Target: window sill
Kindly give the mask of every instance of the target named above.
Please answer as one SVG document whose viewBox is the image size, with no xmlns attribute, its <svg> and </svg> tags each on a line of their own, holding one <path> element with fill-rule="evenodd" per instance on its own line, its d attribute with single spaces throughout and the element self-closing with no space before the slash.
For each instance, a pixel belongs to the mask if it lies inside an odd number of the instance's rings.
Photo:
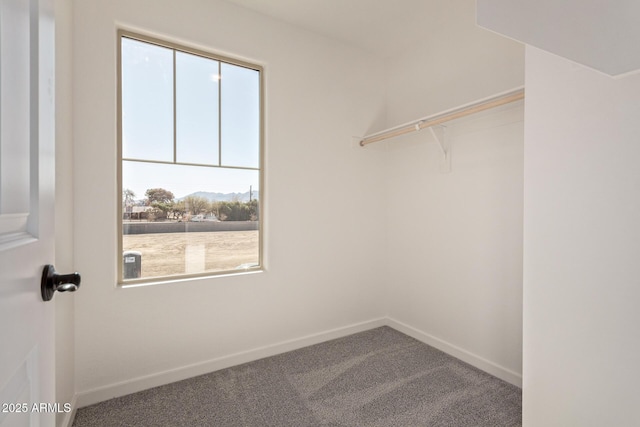
<svg viewBox="0 0 640 427">
<path fill-rule="evenodd" d="M 225 272 L 218 274 L 201 275 L 190 277 L 178 277 L 174 279 L 164 278 L 152 278 L 147 280 L 143 279 L 118 283 L 116 287 L 124 289 L 144 287 L 148 286 L 165 285 L 180 283 L 193 282 L 214 279 L 260 274 L 265 272 L 264 268 L 259 268 L 245 271 L 231 272 Z"/>
</svg>

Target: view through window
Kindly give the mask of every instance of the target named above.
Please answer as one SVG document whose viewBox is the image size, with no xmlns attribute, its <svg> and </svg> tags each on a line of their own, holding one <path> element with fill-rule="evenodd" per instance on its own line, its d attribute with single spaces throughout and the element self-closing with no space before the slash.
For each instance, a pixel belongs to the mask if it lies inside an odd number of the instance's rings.
<svg viewBox="0 0 640 427">
<path fill-rule="evenodd" d="M 120 49 L 119 83 L 119 172 L 121 200 L 120 283 L 130 283 L 261 269 L 261 150 L 262 128 L 261 67 L 121 31 L 119 35 Z"/>
</svg>

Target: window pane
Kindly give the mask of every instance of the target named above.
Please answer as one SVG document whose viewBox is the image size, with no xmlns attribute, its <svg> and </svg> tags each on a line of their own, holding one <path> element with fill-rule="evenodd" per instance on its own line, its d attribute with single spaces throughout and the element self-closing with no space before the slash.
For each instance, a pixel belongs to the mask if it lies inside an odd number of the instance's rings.
<svg viewBox="0 0 640 427">
<path fill-rule="evenodd" d="M 173 50 L 126 38 L 122 38 L 122 146 L 123 157 L 165 161 L 173 161 Z"/>
<path fill-rule="evenodd" d="M 259 171 L 123 161 L 122 170 L 123 194 L 123 253 L 140 253 L 141 278 L 147 278 L 228 271 L 240 271 L 246 268 L 259 265 Z M 156 191 L 151 194 L 155 202 L 145 195 L 148 189 L 164 189 L 172 194 L 161 200 L 168 192 Z M 124 264 L 124 279 L 140 277 L 127 277 L 126 254 Z M 129 256 L 133 263 L 136 257 Z"/>
<path fill-rule="evenodd" d="M 168 280 L 187 275 L 201 275 L 236 272 L 247 269 L 259 269 L 261 257 L 260 224 L 260 125 L 260 71 L 228 64 L 219 58 L 202 53 L 195 54 L 162 45 L 160 41 L 142 42 L 143 36 L 123 35 L 121 39 L 121 134 L 122 153 L 120 173 L 122 197 L 121 218 L 123 226 L 119 252 L 122 257 L 122 281 L 127 282 L 139 279 Z"/>
<path fill-rule="evenodd" d="M 259 167 L 260 112 L 260 81 L 259 72 L 251 69 L 223 63 L 222 68 L 221 92 L 222 100 L 222 164 L 226 166 Z"/>
<path fill-rule="evenodd" d="M 177 162 L 219 165 L 219 160 L 218 132 L 219 128 L 219 62 L 194 55 L 180 52 L 176 52 L 176 97 Z"/>
</svg>

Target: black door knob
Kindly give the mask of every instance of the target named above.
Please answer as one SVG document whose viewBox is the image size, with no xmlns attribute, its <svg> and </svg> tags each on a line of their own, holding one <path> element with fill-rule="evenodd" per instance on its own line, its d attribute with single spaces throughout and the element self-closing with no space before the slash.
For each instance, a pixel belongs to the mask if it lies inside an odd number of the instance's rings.
<svg viewBox="0 0 640 427">
<path fill-rule="evenodd" d="M 54 292 L 74 292 L 79 288 L 81 280 L 80 274 L 76 272 L 69 274 L 57 274 L 53 265 L 46 265 L 43 271 L 41 283 L 41 293 L 44 301 L 49 301 L 53 298 Z"/>
</svg>

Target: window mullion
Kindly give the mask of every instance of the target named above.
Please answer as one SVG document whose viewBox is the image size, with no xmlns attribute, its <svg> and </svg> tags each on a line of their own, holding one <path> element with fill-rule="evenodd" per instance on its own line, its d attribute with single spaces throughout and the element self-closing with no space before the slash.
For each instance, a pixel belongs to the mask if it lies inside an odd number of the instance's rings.
<svg viewBox="0 0 640 427">
<path fill-rule="evenodd" d="M 173 162 L 177 164 L 177 93 L 176 58 L 176 50 L 173 50 Z"/>
<path fill-rule="evenodd" d="M 219 75 L 218 82 L 218 151 L 219 157 L 218 162 L 218 166 L 222 166 L 222 119 L 221 121 L 222 115 L 222 100 L 221 102 L 222 94 L 222 82 L 221 61 L 218 61 L 218 77 Z"/>
</svg>

